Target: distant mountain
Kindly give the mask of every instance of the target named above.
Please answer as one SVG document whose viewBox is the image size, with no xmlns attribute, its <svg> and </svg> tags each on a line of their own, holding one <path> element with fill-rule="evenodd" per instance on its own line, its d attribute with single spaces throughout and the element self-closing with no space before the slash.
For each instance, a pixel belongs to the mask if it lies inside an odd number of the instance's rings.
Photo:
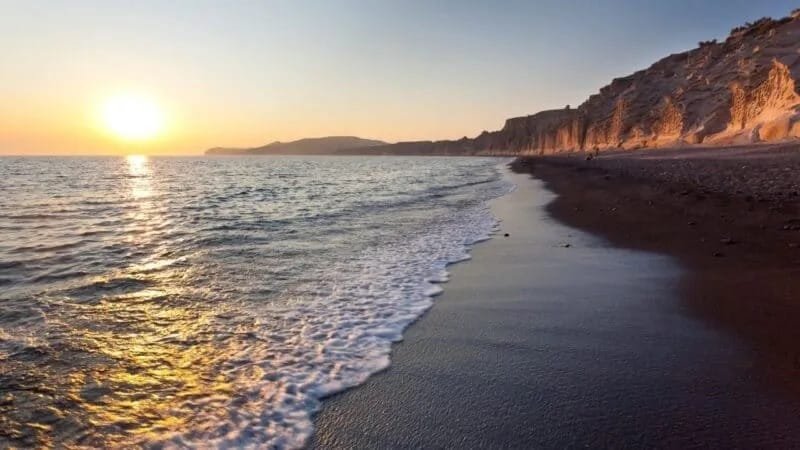
<svg viewBox="0 0 800 450">
<path fill-rule="evenodd" d="M 309 138 L 288 142 L 274 142 L 260 147 L 250 148 L 228 148 L 218 147 L 207 150 L 205 155 L 312 155 L 335 154 L 348 150 L 365 150 L 370 147 L 386 145 L 386 142 L 361 138 L 352 136 L 329 136 L 331 137 Z"/>
</svg>

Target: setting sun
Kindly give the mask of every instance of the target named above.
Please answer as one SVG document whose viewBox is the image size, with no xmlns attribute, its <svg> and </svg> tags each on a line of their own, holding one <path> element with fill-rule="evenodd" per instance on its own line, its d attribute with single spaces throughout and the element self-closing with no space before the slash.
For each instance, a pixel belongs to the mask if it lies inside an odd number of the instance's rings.
<svg viewBox="0 0 800 450">
<path fill-rule="evenodd" d="M 103 125 L 108 131 L 120 138 L 127 140 L 142 140 L 154 138 L 162 131 L 164 123 L 164 114 L 157 104 L 148 97 L 130 94 L 121 94 L 105 100 L 101 113 Z"/>
</svg>

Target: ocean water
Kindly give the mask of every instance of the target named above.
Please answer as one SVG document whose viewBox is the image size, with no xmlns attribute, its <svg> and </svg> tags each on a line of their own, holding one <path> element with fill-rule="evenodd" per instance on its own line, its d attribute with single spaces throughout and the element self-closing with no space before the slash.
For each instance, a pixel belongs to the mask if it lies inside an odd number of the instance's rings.
<svg viewBox="0 0 800 450">
<path fill-rule="evenodd" d="M 501 177 L 500 160 L 489 158 L 272 157 L 240 158 L 6 158 L 0 162 L 0 446 L 100 446 L 299 447 L 312 433 L 311 417 L 323 397 L 356 385 L 390 364 L 390 344 L 401 339 L 403 330 L 433 304 L 449 263 L 467 258 L 469 246 L 490 236 L 497 224 L 486 203 L 512 189 Z"/>
</svg>

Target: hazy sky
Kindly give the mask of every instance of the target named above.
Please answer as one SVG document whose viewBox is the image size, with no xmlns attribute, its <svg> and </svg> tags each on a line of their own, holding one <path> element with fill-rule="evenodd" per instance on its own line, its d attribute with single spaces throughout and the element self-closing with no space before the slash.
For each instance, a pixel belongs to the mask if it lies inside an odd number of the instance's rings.
<svg viewBox="0 0 800 450">
<path fill-rule="evenodd" d="M 0 0 L 0 153 L 198 153 L 211 146 L 253 146 L 273 141 L 325 135 L 354 135 L 391 141 L 454 138 L 500 128 L 506 118 L 580 103 L 614 77 L 629 74 L 670 53 L 691 48 L 700 40 L 725 37 L 733 26 L 764 16 L 783 17 L 798 3 L 787 0 L 647 0 L 403 1 L 200 1 L 78 1 Z M 140 93 L 158 101 L 167 119 L 162 137 L 140 144 L 118 140 L 97 128 L 97 109 L 106 97 L 122 92 Z"/>
</svg>

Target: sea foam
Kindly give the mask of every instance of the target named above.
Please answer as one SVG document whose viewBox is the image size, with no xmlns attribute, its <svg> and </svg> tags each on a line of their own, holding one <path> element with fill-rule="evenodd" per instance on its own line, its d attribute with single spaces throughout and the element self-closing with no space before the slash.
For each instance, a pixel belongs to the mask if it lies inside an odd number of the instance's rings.
<svg viewBox="0 0 800 450">
<path fill-rule="evenodd" d="M 0 315 L 0 351 L 4 372 L 0 380 L 8 427 L 16 430 L 13 437 L 0 436 L 0 446 L 299 448 L 313 432 L 313 416 L 324 398 L 364 382 L 369 376 L 390 366 L 391 344 L 402 339 L 404 330 L 431 306 L 446 287 L 448 264 L 468 259 L 470 246 L 489 237 L 498 225 L 487 203 L 512 188 L 500 177 L 497 158 L 164 158 L 133 166 L 120 158 L 22 159 L 1 168 L 8 187 L 0 204 L 0 259 L 6 261 Z M 59 409 L 58 418 L 37 414 Z"/>
<path fill-rule="evenodd" d="M 385 369 L 390 365 L 391 344 L 401 340 L 403 331 L 434 304 L 433 298 L 443 291 L 441 283 L 448 281 L 447 265 L 469 259 L 468 251 L 471 245 L 489 239 L 498 224 L 485 204 L 458 212 L 412 240 L 366 250 L 359 258 L 328 267 L 320 276 L 331 288 L 301 306 L 297 305 L 286 311 L 275 311 L 274 319 L 288 325 L 276 332 L 274 328 L 255 333 L 256 339 L 266 345 L 244 347 L 235 358 L 248 361 L 231 369 L 242 390 L 229 399 L 223 400 L 232 420 L 219 426 L 216 403 L 198 422 L 206 422 L 206 428 L 172 436 L 158 444 L 185 446 L 300 448 L 313 432 L 312 417 L 325 397 L 365 382 L 370 375 Z M 254 367 L 261 378 L 253 380 Z"/>
</svg>

